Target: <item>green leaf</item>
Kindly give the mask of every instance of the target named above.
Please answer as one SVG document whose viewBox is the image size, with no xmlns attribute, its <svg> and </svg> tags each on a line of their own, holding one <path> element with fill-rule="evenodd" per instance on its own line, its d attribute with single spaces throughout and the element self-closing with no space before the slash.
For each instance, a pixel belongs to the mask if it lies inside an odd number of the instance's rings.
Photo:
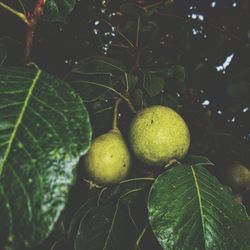
<svg viewBox="0 0 250 250">
<path fill-rule="evenodd" d="M 187 164 L 199 166 L 214 166 L 214 165 L 207 157 L 195 155 L 190 155 L 186 157 L 185 161 Z"/>
<path fill-rule="evenodd" d="M 81 155 L 85 154 L 90 147 L 91 131 L 88 114 L 79 96 L 64 82 L 40 70 L 19 67 L 0 67 L 0 226 L 0 235 L 9 240 L 8 244 L 13 246 L 17 245 L 24 246 L 31 246 L 36 245 L 48 237 L 65 206 L 69 191 L 74 181 L 75 175 L 75 168 Z"/>
<path fill-rule="evenodd" d="M 72 12 L 76 4 L 76 0 L 47 0 L 46 3 L 44 10 L 44 15 L 43 19 L 47 21 L 53 22 L 56 21 L 60 22 L 64 22 L 66 17 Z"/>
<path fill-rule="evenodd" d="M 149 72 L 145 72 L 144 74 L 143 85 L 144 88 L 149 95 L 150 97 L 158 95 L 164 88 L 165 84 L 165 82 L 163 78 L 153 73 Z"/>
<path fill-rule="evenodd" d="M 228 86 L 227 93 L 229 96 L 237 98 L 246 97 L 248 97 L 250 94 L 250 82 L 242 82 L 234 84 Z"/>
<path fill-rule="evenodd" d="M 104 96 L 108 91 L 112 91 L 114 94 L 118 94 L 116 90 L 116 86 L 114 86 L 114 75 L 119 74 L 123 75 L 126 70 L 126 68 L 123 64 L 118 61 L 111 58 L 105 57 L 91 57 L 83 60 L 71 71 L 72 72 L 65 77 L 66 81 L 68 81 L 85 102 L 92 102 L 97 100 Z"/>
<path fill-rule="evenodd" d="M 174 79 L 178 80 L 180 82 L 184 82 L 185 80 L 185 76 L 186 76 L 185 72 L 185 68 L 183 66 L 179 65 L 175 65 L 169 68 L 169 76 Z"/>
<path fill-rule="evenodd" d="M 97 100 L 104 96 L 107 92 L 113 89 L 113 86 L 112 77 L 110 74 L 94 72 L 92 73 L 85 73 L 80 71 L 80 69 L 74 69 L 65 79 L 74 89 L 81 97 L 84 102 L 92 102 Z"/>
<path fill-rule="evenodd" d="M 161 75 L 165 80 L 166 78 L 166 88 L 173 88 L 173 87 L 177 90 L 184 96 L 186 96 L 187 92 L 187 87 L 185 83 L 186 73 L 185 74 L 185 69 L 183 66 L 179 65 L 174 65 L 170 67 L 170 68 L 158 70 L 157 73 L 157 74 Z"/>
<path fill-rule="evenodd" d="M 132 96 L 133 102 L 135 106 L 135 107 L 139 109 L 143 107 L 143 91 L 140 89 L 134 89 L 136 90 L 132 92 Z"/>
<path fill-rule="evenodd" d="M 125 73 L 124 76 L 123 80 L 125 88 L 126 89 L 130 91 L 134 90 L 137 84 L 138 80 L 138 76 L 131 74 L 129 74 Z"/>
<path fill-rule="evenodd" d="M 249 249 L 250 241 L 250 221 L 243 206 L 235 201 L 231 192 L 228 188 L 221 185 L 216 178 L 209 173 L 205 168 L 194 165 L 179 165 L 159 176 L 153 185 L 150 192 L 148 206 L 149 219 L 154 233 L 159 242 L 164 249 L 218 249 L 222 250 L 231 249 Z"/>
<path fill-rule="evenodd" d="M 165 79 L 167 79 L 171 78 L 180 82 L 184 82 L 185 80 L 186 75 L 185 72 L 185 68 L 183 66 L 179 65 L 174 65 L 169 68 L 165 68 L 157 70 L 157 74 L 161 76 Z"/>
<path fill-rule="evenodd" d="M 91 250 L 104 249 L 102 250 L 121 249 L 133 249 L 136 239 L 136 233 L 133 225 L 129 218 L 127 213 L 124 211 L 122 205 L 121 207 L 118 202 L 117 205 L 108 205 L 92 208 L 84 217 L 81 222 L 77 235 L 75 239 L 75 250 L 81 250 L 86 249 Z"/>
<path fill-rule="evenodd" d="M 67 232 L 69 237 L 72 238 L 76 235 L 77 231 L 81 221 L 84 217 L 90 210 L 91 209 L 97 205 L 97 202 L 95 198 L 91 198 L 85 202 L 75 213 L 72 218 L 68 229 Z"/>
<path fill-rule="evenodd" d="M 117 71 L 120 72 L 124 72 L 126 71 L 126 67 L 124 64 L 119 61 L 112 58 L 99 56 L 92 56 L 94 57 L 89 57 L 84 59 L 80 61 L 80 64 L 75 68 L 78 69 L 82 72 L 87 73 L 93 72 L 104 73 L 112 73 Z"/>
<path fill-rule="evenodd" d="M 66 17 L 72 12 L 76 4 L 76 0 L 47 0 L 44 7 L 44 13 L 42 17 L 43 20 L 51 22 L 65 22 Z M 31 12 L 34 8 L 36 3 L 37 3 L 37 0 L 19 0 L 20 4 L 21 2 L 27 11 Z"/>
</svg>

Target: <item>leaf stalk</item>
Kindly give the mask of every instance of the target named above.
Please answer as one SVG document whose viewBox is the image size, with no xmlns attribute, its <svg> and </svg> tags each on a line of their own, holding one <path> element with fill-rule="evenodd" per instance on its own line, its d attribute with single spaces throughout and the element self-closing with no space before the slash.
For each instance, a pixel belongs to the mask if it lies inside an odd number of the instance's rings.
<svg viewBox="0 0 250 250">
<path fill-rule="evenodd" d="M 17 11 L 9 6 L 5 4 L 0 1 L 0 6 L 7 10 L 8 11 L 12 13 L 22 20 L 22 21 L 28 25 L 29 23 L 28 19 L 27 19 L 26 15 L 18 11 Z"/>
</svg>

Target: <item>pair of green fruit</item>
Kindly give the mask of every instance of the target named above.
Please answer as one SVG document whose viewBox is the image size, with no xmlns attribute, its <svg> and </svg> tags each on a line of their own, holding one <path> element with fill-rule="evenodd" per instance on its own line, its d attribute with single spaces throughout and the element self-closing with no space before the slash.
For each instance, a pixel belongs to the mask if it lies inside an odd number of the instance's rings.
<svg viewBox="0 0 250 250">
<path fill-rule="evenodd" d="M 173 110 L 164 106 L 152 106 L 141 110 L 136 114 L 131 124 L 129 131 L 129 140 L 131 148 L 137 158 L 148 165 L 157 166 L 163 166 L 173 159 L 182 159 L 187 153 L 190 143 L 190 135 L 188 127 L 182 117 Z M 129 172 L 131 165 L 131 157 L 125 141 L 119 129 L 115 128 L 93 140 L 92 145 L 84 160 L 85 169 L 88 177 L 98 185 L 109 185 L 117 183 L 125 179 Z"/>
</svg>

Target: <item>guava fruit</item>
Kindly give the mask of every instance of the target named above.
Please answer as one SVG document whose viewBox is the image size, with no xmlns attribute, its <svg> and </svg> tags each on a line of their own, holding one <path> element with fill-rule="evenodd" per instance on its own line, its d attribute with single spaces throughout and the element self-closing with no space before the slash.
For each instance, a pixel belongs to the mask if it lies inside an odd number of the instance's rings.
<svg viewBox="0 0 250 250">
<path fill-rule="evenodd" d="M 189 148 L 190 142 L 190 135 L 188 127 L 182 117 L 172 109 L 165 106 L 152 106 L 141 110 L 137 113 L 132 121 L 129 132 L 129 139 L 132 150 L 138 159 L 149 165 L 164 166 L 172 160 L 180 160 L 185 156 Z"/>
<path fill-rule="evenodd" d="M 238 193 L 246 191 L 250 189 L 250 170 L 245 166 L 239 162 L 236 161 L 223 168 L 223 179 L 226 185 L 230 186 L 234 192 Z"/>
<path fill-rule="evenodd" d="M 131 164 L 131 159 L 129 151 L 127 146 L 122 135 L 118 129 L 113 129 L 108 132 L 94 139 L 92 143 L 91 148 L 85 156 L 83 160 L 86 172 L 90 180 L 99 185 L 109 185 L 117 183 L 125 179 L 129 171 Z"/>
</svg>

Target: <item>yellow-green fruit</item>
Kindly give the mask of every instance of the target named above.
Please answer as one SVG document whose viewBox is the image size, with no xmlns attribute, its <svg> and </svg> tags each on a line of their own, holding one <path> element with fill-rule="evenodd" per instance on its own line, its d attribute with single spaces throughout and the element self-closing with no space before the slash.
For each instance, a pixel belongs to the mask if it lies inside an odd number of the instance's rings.
<svg viewBox="0 0 250 250">
<path fill-rule="evenodd" d="M 250 173 L 249 169 L 245 166 L 238 162 L 235 162 L 225 168 L 223 172 L 223 177 L 225 184 L 226 184 L 231 187 L 233 191 L 238 192 L 243 192 L 249 189 L 250 189 Z"/>
<path fill-rule="evenodd" d="M 117 183 L 123 180 L 127 176 L 131 163 L 130 153 L 129 152 L 126 144 L 119 130 L 117 129 L 113 129 L 108 132 L 102 135 L 93 140 L 91 147 L 84 159 L 84 164 L 88 177 L 98 185 L 109 185 Z"/>
<path fill-rule="evenodd" d="M 153 106 L 151 107 L 145 108 L 139 111 L 134 118 L 131 124 L 129 134 L 129 140 L 132 148 L 137 158 L 149 165 L 157 165 L 161 166 L 166 164 L 173 159 L 182 159 L 187 153 L 190 143 L 190 135 L 189 130 L 185 122 L 180 115 L 170 108 L 163 106 Z"/>
</svg>

